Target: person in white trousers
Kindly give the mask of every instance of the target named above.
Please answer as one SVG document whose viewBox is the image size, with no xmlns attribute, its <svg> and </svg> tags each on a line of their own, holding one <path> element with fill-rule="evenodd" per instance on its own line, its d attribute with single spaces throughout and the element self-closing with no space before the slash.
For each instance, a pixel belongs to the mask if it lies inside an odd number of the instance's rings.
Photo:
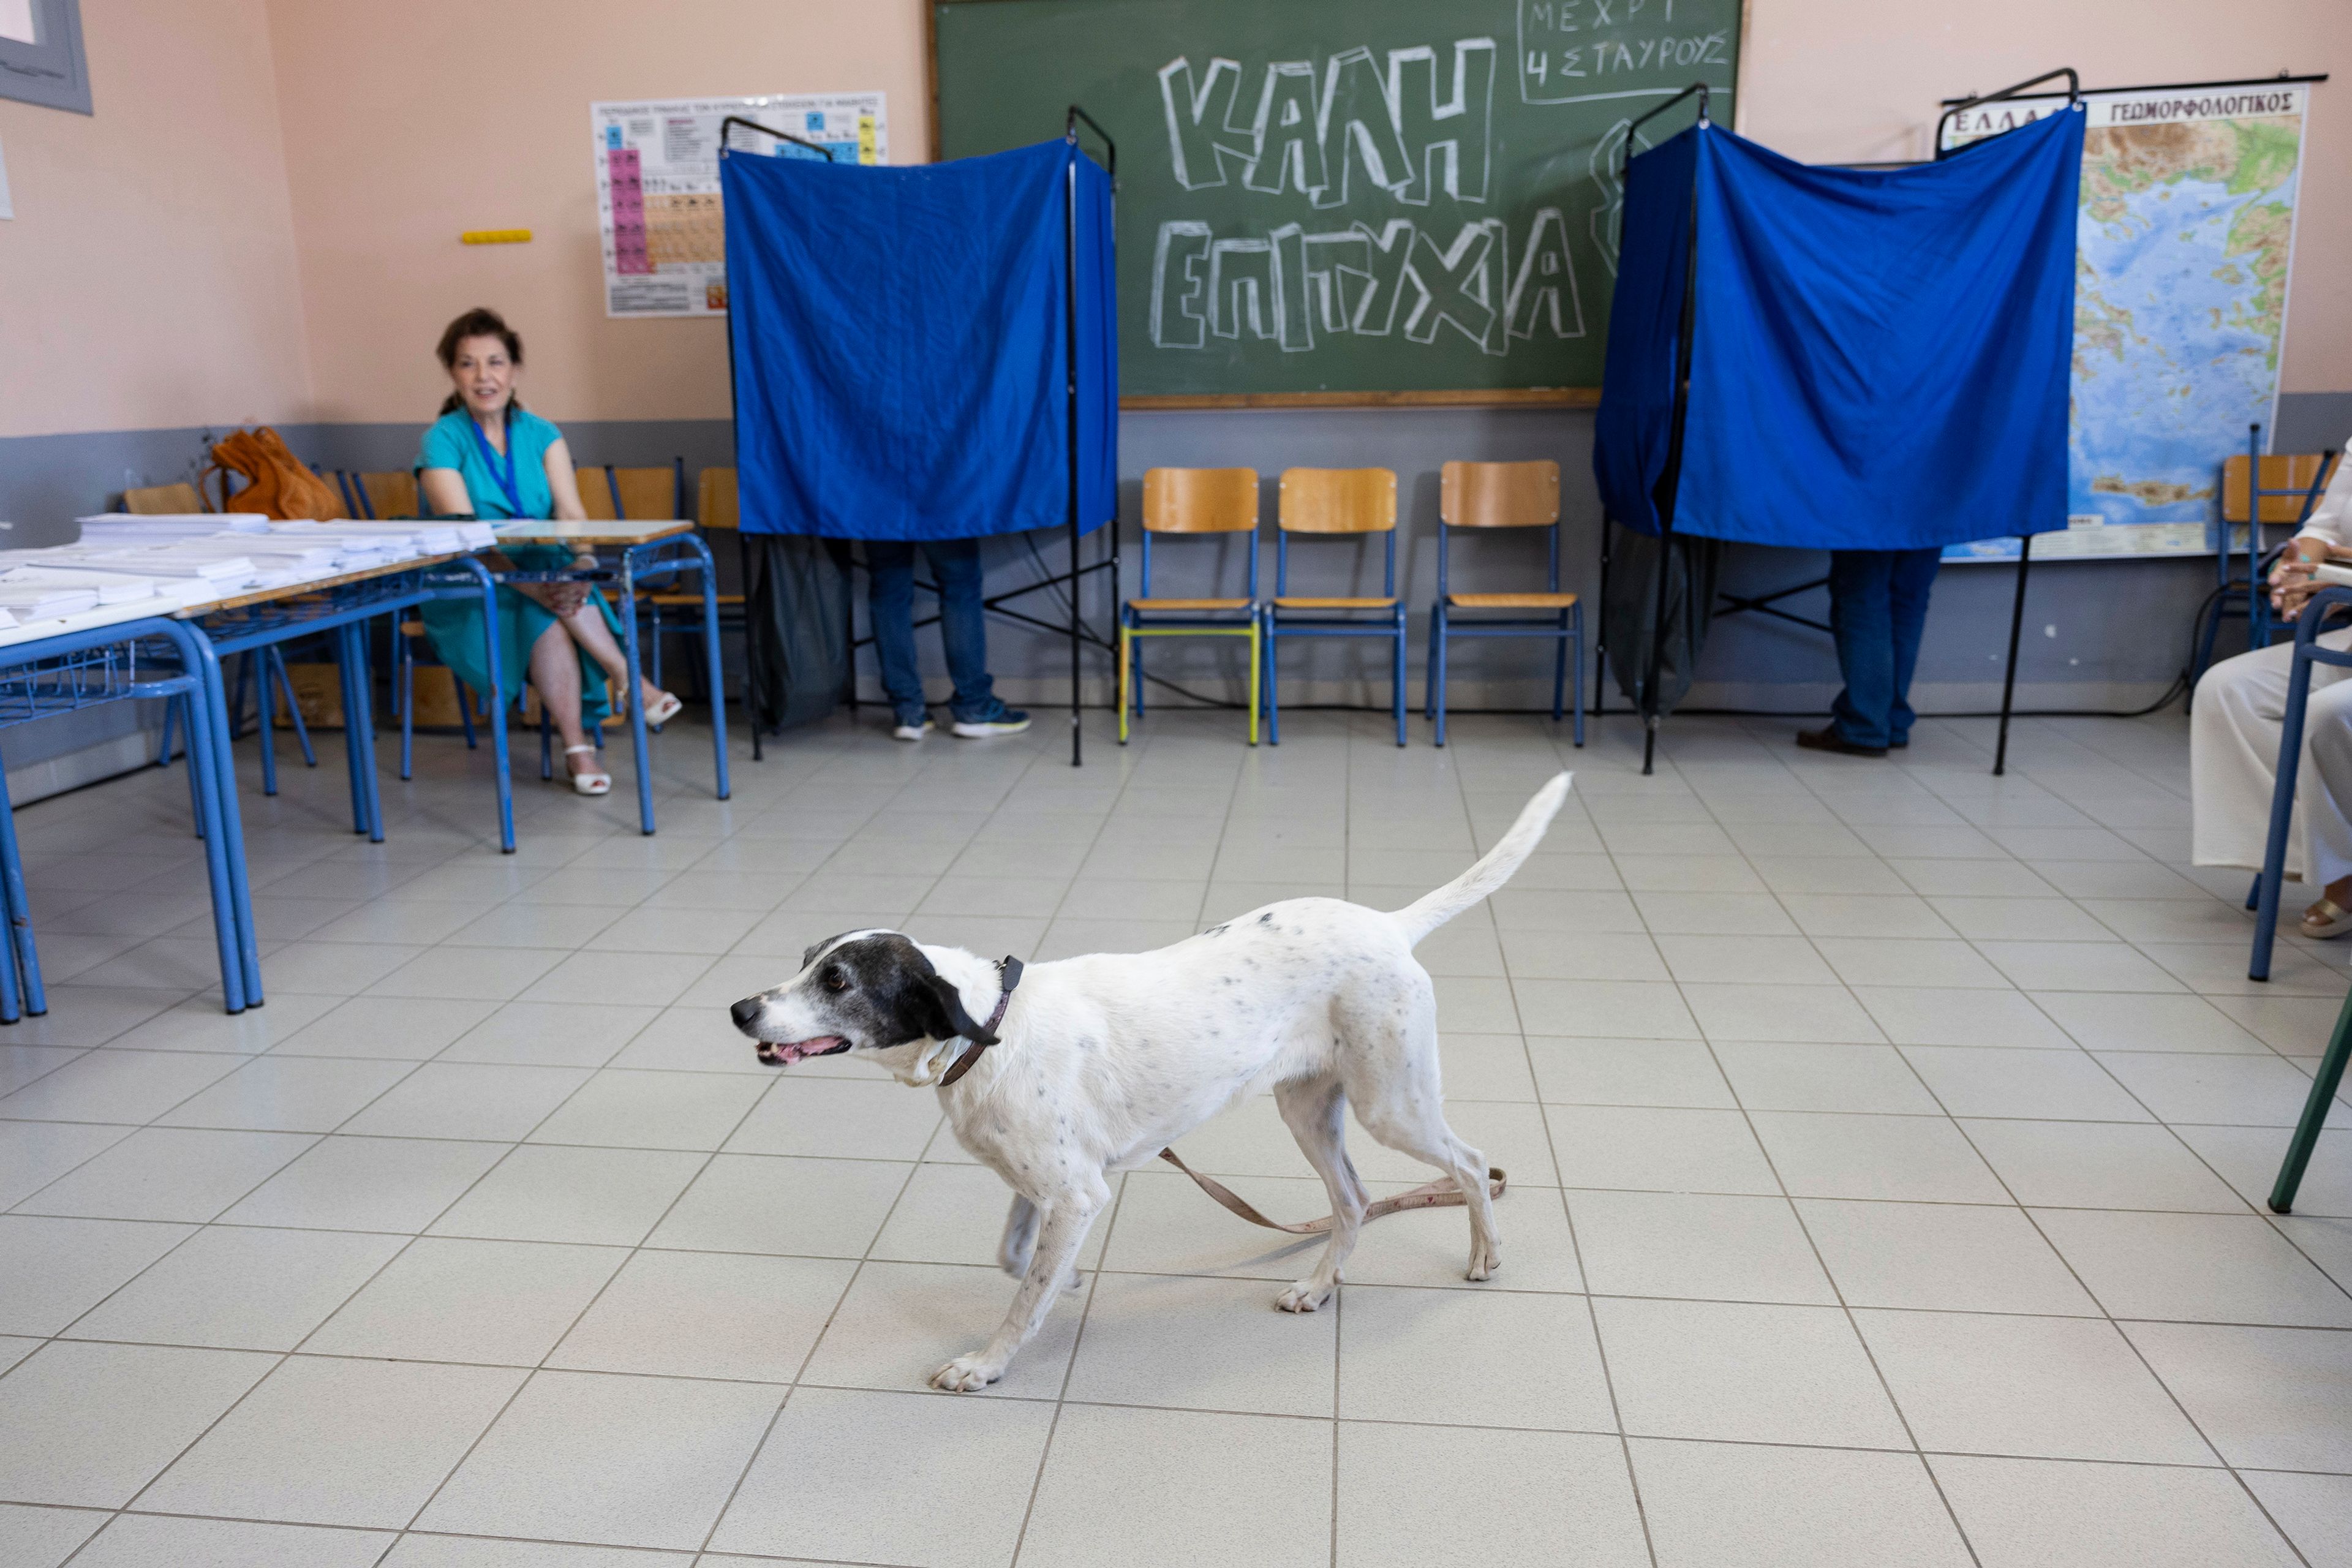
<svg viewBox="0 0 2352 1568">
<path fill-rule="evenodd" d="M 2265 850 L 2294 647 L 2284 643 L 2239 655 L 2209 668 L 2195 692 L 2191 735 L 2193 861 L 2197 866 L 2261 869 Z M 2301 918 L 2301 930 L 2315 938 L 2352 934 L 2352 669 L 2315 663 L 2312 671 L 2294 811 L 2286 850 L 2284 873 L 2323 889 Z M 2315 586 L 2313 568 L 2324 562 L 2352 563 L 2352 464 L 2339 463 L 2322 500 L 2269 577 L 2272 602 L 2287 619 L 2294 619 Z M 2318 642 L 2332 650 L 2352 647 L 2352 628 L 2325 634 Z"/>
</svg>

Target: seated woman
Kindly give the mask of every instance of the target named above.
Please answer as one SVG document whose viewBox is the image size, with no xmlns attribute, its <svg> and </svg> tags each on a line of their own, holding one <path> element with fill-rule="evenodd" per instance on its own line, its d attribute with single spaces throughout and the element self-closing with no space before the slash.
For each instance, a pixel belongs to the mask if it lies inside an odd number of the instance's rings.
<svg viewBox="0 0 2352 1568">
<path fill-rule="evenodd" d="M 2195 865 L 2260 870 L 2264 858 L 2294 648 L 2281 642 L 2221 661 L 2207 670 L 2195 691 L 2191 729 L 2192 855 Z M 2294 814 L 2284 873 L 2320 888 L 2320 895 L 2304 912 L 2300 928 L 2305 935 L 2325 940 L 2352 933 L 2352 668 L 2313 665 Z M 2292 621 L 2317 586 L 2313 568 L 2324 562 L 2352 563 L 2352 464 L 2339 464 L 2319 505 L 2285 550 L 2269 581 L 2272 603 Z M 2352 646 L 2352 629 L 2322 634 L 2319 645 L 2339 650 Z"/>
<path fill-rule="evenodd" d="M 418 466 L 425 508 L 432 516 L 470 515 L 484 519 L 585 519 L 568 448 L 554 425 L 522 409 L 514 394 L 523 359 L 521 341 L 496 312 L 476 308 L 448 324 L 436 353 L 456 388 L 425 437 Z M 606 695 L 626 684 L 619 621 L 604 597 L 583 583 L 501 584 L 497 593 L 502 703 L 518 696 L 524 670 L 562 739 L 568 773 L 578 794 L 601 796 L 611 789 L 611 776 L 599 767 L 584 725 L 624 710 Z M 489 689 L 480 604 L 469 597 L 425 604 L 421 615 L 435 652 L 466 685 L 487 696 Z M 531 545 L 485 555 L 492 570 L 557 571 L 592 567 L 593 556 L 558 545 Z M 679 700 L 641 679 L 637 694 L 647 725 L 659 724 L 678 711 Z"/>
</svg>

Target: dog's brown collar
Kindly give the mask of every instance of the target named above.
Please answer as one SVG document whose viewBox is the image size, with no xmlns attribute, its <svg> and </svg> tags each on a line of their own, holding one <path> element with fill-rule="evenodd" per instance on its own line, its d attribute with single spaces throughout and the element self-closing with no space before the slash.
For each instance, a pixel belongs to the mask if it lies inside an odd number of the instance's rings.
<svg viewBox="0 0 2352 1568">
<path fill-rule="evenodd" d="M 1007 955 L 999 964 L 1001 993 L 994 1009 L 983 1026 L 983 1033 L 994 1037 L 1004 1016 L 1011 996 L 1020 979 L 1024 966 L 1019 959 Z M 950 1087 L 965 1075 L 994 1040 L 973 1040 L 937 1082 L 940 1088 Z"/>
</svg>

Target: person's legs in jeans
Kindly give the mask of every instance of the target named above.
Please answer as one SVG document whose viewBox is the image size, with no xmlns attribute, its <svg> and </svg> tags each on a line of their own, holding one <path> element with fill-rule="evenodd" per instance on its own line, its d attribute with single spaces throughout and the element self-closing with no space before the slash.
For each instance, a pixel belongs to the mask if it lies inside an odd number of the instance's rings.
<svg viewBox="0 0 2352 1568">
<path fill-rule="evenodd" d="M 1832 704 L 1832 731 L 1848 744 L 1882 748 L 1890 744 L 1890 719 L 1897 692 L 1889 581 L 1899 552 L 1833 551 L 1831 557 L 1829 585 L 1832 632 L 1844 688 Z"/>
<path fill-rule="evenodd" d="M 995 696 L 988 667 L 980 540 L 969 539 L 926 541 L 923 549 L 936 576 L 940 596 L 940 627 L 946 659 L 954 688 L 950 707 L 954 719 L 966 723 L 995 720 L 1005 707 Z"/>
<path fill-rule="evenodd" d="M 1894 682 L 1888 720 L 1889 745 L 1906 745 L 1916 716 L 1908 701 L 1908 692 L 1917 659 L 1932 585 L 1940 564 L 1941 548 L 1930 547 L 1892 553 L 1888 590 Z"/>
<path fill-rule="evenodd" d="M 919 726 L 924 722 L 926 711 L 912 623 L 913 577 L 913 545 L 903 542 L 866 541 L 866 548 L 869 579 L 869 608 L 883 686 L 899 725 Z"/>
</svg>

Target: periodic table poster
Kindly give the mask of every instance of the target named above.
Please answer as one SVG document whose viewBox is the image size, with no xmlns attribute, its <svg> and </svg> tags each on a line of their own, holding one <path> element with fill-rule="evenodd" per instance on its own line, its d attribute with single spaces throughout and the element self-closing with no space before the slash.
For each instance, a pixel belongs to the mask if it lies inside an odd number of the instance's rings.
<svg viewBox="0 0 2352 1568">
<path fill-rule="evenodd" d="M 614 318 L 723 315 L 728 306 L 718 162 L 723 121 L 734 116 L 824 147 L 836 162 L 887 163 L 885 94 L 870 92 L 593 103 L 592 120 L 607 315 Z M 729 131 L 733 154 L 815 158 L 823 155 L 808 147 L 737 125 Z"/>
</svg>

